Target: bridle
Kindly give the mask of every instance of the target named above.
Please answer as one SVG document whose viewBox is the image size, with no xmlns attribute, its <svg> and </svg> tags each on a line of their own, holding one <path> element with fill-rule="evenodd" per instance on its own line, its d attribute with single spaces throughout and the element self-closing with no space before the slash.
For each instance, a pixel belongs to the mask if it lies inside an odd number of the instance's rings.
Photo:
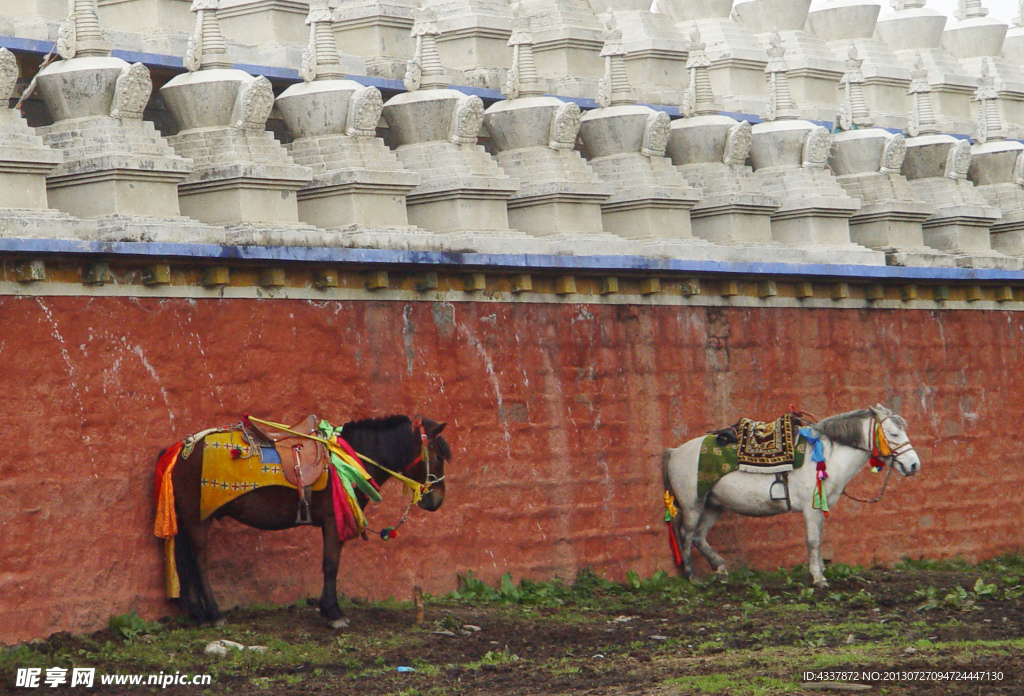
<svg viewBox="0 0 1024 696">
<path fill-rule="evenodd" d="M 873 414 L 871 420 L 874 425 L 875 438 L 872 447 L 871 454 L 873 460 L 889 460 L 886 462 L 890 468 L 896 463 L 899 463 L 899 457 L 904 454 L 914 450 L 909 438 L 903 442 L 893 446 L 888 440 L 882 426 L 886 421 L 891 419 L 891 415 L 887 416 L 879 421 Z"/>
<path fill-rule="evenodd" d="M 888 470 L 879 494 L 874 499 L 861 499 L 851 495 L 844 489 L 842 494 L 858 502 L 867 503 L 875 503 L 881 499 L 895 465 L 899 462 L 900 456 L 914 450 L 909 438 L 905 441 L 894 446 L 889 441 L 884 432 L 882 425 L 891 418 L 891 415 L 879 420 L 872 414 L 868 433 L 873 433 L 874 437 L 869 436 L 871 443 L 871 449 L 852 445 L 847 445 L 862 451 L 869 452 L 870 456 L 869 461 L 874 471 L 880 471 L 883 466 L 887 466 Z"/>
<path fill-rule="evenodd" d="M 418 431 L 421 443 L 420 454 L 402 470 L 404 472 L 422 461 L 425 467 L 424 493 L 428 492 L 433 485 L 443 482 L 445 477 L 444 475 L 438 477 L 431 474 L 430 467 L 430 455 L 427 435 L 423 424 L 421 418 L 417 417 L 411 422 L 414 432 Z"/>
<path fill-rule="evenodd" d="M 419 455 L 402 468 L 402 475 L 396 476 L 396 473 L 364 457 L 364 459 L 378 468 L 405 482 L 411 481 L 404 474 L 418 463 L 423 462 L 425 467 L 425 478 L 423 484 L 417 484 L 419 488 L 418 495 L 411 496 L 398 522 L 392 526 L 385 527 L 379 531 L 373 530 L 382 540 L 386 541 L 396 537 L 398 528 L 402 526 L 406 521 L 412 506 L 421 496 L 429 493 L 433 485 L 444 481 L 445 475 L 438 477 L 431 474 L 430 464 L 429 440 L 420 417 L 416 417 L 412 422 L 413 431 L 419 434 L 421 445 Z"/>
</svg>

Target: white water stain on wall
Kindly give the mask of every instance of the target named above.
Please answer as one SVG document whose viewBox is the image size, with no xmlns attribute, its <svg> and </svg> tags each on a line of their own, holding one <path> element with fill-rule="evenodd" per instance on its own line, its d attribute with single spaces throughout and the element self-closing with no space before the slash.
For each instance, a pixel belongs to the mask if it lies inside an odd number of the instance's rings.
<svg viewBox="0 0 1024 696">
<path fill-rule="evenodd" d="M 175 417 L 166 388 L 163 385 L 163 381 L 156 370 L 146 357 L 144 353 L 143 348 L 139 345 L 134 345 L 131 350 L 139 359 L 143 366 L 158 386 L 165 405 L 171 426 L 174 426 Z"/>
<path fill-rule="evenodd" d="M 66 370 L 72 393 L 78 393 L 80 390 L 76 378 L 76 373 L 65 338 L 62 335 L 57 322 L 51 310 L 46 303 L 43 298 L 37 298 L 37 302 L 44 314 L 51 327 L 51 333 L 58 343 L 62 361 Z M 79 414 L 84 416 L 81 399 L 73 399 Z M 88 386 L 85 386 L 84 392 L 88 393 Z"/>
<path fill-rule="evenodd" d="M 190 342 L 193 350 L 197 351 L 202 360 L 202 368 L 204 368 L 211 393 L 221 407 L 225 406 L 222 396 L 221 384 L 209 366 L 201 335 L 194 328 L 195 317 L 193 313 L 185 313 L 177 312 L 178 319 L 177 321 L 178 331 L 174 333 L 179 342 Z M 190 299 L 187 305 L 192 309 L 197 308 L 195 299 Z M 193 370 L 199 373 L 199 368 L 194 361 L 190 361 Z"/>
<path fill-rule="evenodd" d="M 504 401 L 500 384 L 494 368 L 494 362 L 484 345 L 477 336 L 473 334 L 471 328 L 464 324 L 458 324 L 458 332 L 474 349 L 483 363 L 488 380 L 495 394 L 497 409 L 498 414 L 503 412 Z M 502 429 L 502 433 L 507 461 L 512 462 L 511 449 L 511 434 L 505 421 L 499 418 L 499 424 Z M 482 320 L 486 321 L 486 317 Z"/>
<path fill-rule="evenodd" d="M 407 372 L 410 376 L 414 374 L 414 363 L 415 353 L 413 336 L 415 329 L 411 321 L 412 305 L 406 305 L 403 309 L 403 327 L 402 331 L 403 341 L 407 366 Z"/>
</svg>

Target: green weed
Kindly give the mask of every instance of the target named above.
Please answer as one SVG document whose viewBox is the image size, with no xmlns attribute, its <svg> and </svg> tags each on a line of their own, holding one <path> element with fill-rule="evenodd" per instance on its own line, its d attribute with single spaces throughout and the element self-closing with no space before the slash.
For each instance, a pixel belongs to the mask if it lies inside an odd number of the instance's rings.
<svg viewBox="0 0 1024 696">
<path fill-rule="evenodd" d="M 117 616 L 111 617 L 108 624 L 110 630 L 121 636 L 124 640 L 129 641 L 134 640 L 143 635 L 153 635 L 163 630 L 163 626 L 158 622 L 151 622 L 147 621 L 138 615 L 136 611 L 132 610 L 131 612 Z"/>
<path fill-rule="evenodd" d="M 917 559 L 904 556 L 901 561 L 895 567 L 896 570 L 914 570 L 937 571 L 965 571 L 973 569 L 973 566 L 965 559 L 961 557 L 950 559 L 927 559 L 922 556 Z"/>
</svg>

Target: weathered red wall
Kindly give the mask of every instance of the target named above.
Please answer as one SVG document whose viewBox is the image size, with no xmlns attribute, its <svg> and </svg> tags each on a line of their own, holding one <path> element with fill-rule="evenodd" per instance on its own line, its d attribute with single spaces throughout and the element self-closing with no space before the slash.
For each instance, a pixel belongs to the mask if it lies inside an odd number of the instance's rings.
<svg viewBox="0 0 1024 696">
<path fill-rule="evenodd" d="M 0 641 L 13 642 L 59 630 L 87 630 L 133 607 L 149 617 L 173 611 L 162 598 L 161 545 L 152 535 L 151 473 L 160 448 L 193 431 L 233 422 L 246 410 L 288 420 L 312 411 L 336 420 L 400 412 L 444 419 L 454 452 L 446 503 L 437 514 L 416 510 L 397 541 L 353 542 L 344 550 L 341 589 L 354 596 L 408 598 L 413 583 L 437 594 L 454 588 L 457 572 L 471 570 L 491 583 L 507 570 L 515 577 L 572 577 L 584 565 L 617 579 L 633 568 L 643 575 L 671 567 L 662 521 L 661 450 L 741 416 L 772 418 L 792 403 L 823 416 L 883 401 L 904 413 L 925 468 L 915 479 L 894 478 L 883 502 L 872 506 L 843 501 L 826 525 L 826 555 L 847 563 L 891 562 L 904 555 L 985 557 L 1024 547 L 1024 472 L 1016 436 L 1024 400 L 1023 313 L 994 311 L 842 310 L 473 303 L 22 298 L 0 297 L 5 329 L 0 339 L 0 437 Z M 219 522 L 214 545 L 214 584 L 223 603 L 290 600 L 319 593 L 319 541 L 315 530 L 261 533 Z M 804 561 L 801 520 L 796 515 L 753 521 L 727 515 L 710 537 L 730 562 L 765 568 Z M 399 490 L 390 487 L 390 499 L 370 512 L 372 525 L 391 524 L 400 512 Z M 854 493 L 873 495 L 882 479 L 866 473 L 851 485 Z"/>
</svg>

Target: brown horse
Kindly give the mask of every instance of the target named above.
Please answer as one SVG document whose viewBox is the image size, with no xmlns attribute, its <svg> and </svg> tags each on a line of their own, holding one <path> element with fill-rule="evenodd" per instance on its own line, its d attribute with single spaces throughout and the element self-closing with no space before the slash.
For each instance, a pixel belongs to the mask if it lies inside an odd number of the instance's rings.
<svg viewBox="0 0 1024 696">
<path fill-rule="evenodd" d="M 187 457 L 180 457 L 171 473 L 179 532 L 175 538 L 175 560 L 180 583 L 180 607 L 198 622 L 219 621 L 220 613 L 212 594 L 206 571 L 209 529 L 213 519 L 229 517 L 249 526 L 264 530 L 281 530 L 297 526 L 296 513 L 299 496 L 294 488 L 273 485 L 255 489 L 223 505 L 205 520 L 200 519 L 200 504 L 204 438 L 199 439 Z M 373 461 L 364 466 L 379 487 L 396 472 L 428 487 L 417 505 L 432 512 L 441 506 L 445 495 L 444 464 L 452 457 L 449 445 L 440 435 L 446 424 L 427 419 L 412 421 L 405 415 L 346 423 L 342 429 L 345 439 L 357 453 Z M 348 624 L 338 604 L 336 585 L 340 552 L 344 541 L 339 541 L 331 485 L 323 490 L 312 492 L 310 498 L 311 524 L 321 529 L 323 544 L 323 587 L 318 610 L 337 629 Z M 356 497 L 360 506 L 364 508 L 369 499 L 357 490 Z"/>
</svg>

